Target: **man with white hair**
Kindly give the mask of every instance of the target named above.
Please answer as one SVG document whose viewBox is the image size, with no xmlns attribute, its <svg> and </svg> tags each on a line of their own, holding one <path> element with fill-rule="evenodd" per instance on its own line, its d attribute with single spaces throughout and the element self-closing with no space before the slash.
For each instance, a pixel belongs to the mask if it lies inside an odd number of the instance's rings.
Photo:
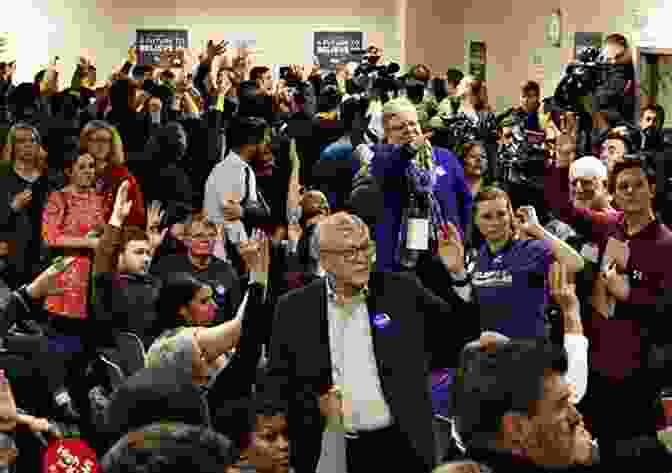
<svg viewBox="0 0 672 473">
<path fill-rule="evenodd" d="M 321 221 L 316 231 L 319 242 L 320 264 L 326 276 L 298 290 L 289 292 L 278 301 L 272 335 L 267 380 L 274 394 L 289 403 L 288 421 L 290 426 L 291 464 L 296 473 L 314 473 L 318 465 L 323 437 L 331 430 L 345 435 L 345 454 L 348 473 L 370 472 L 372 458 L 378 471 L 397 471 L 402 464 L 408 472 L 429 472 L 436 464 L 431 405 L 427 379 L 427 367 L 456 366 L 458 355 L 465 343 L 479 337 L 480 328 L 476 319 L 454 318 L 453 307 L 431 293 L 413 277 L 389 272 L 369 272 L 369 232 L 365 223 L 353 215 L 338 212 Z M 371 455 L 384 450 L 384 455 Z"/>
<path fill-rule="evenodd" d="M 377 221 L 375 232 L 377 270 L 382 271 L 415 271 L 437 254 L 438 236 L 445 223 L 450 222 L 463 231 L 470 222 L 472 198 L 465 180 L 463 169 L 456 156 L 448 150 L 432 146 L 427 137 L 422 134 L 415 105 L 405 99 L 395 99 L 387 102 L 383 108 L 384 144 L 369 147 L 361 144 L 356 147 L 355 154 L 363 163 L 359 175 L 372 177 L 380 187 L 383 193 L 384 209 Z M 423 282 L 430 283 L 433 277 L 425 278 L 419 274 Z"/>
<path fill-rule="evenodd" d="M 569 179 L 575 207 L 588 208 L 595 210 L 607 211 L 611 208 L 609 196 L 607 189 L 607 168 L 599 159 L 593 156 L 585 156 L 571 163 Z"/>
</svg>

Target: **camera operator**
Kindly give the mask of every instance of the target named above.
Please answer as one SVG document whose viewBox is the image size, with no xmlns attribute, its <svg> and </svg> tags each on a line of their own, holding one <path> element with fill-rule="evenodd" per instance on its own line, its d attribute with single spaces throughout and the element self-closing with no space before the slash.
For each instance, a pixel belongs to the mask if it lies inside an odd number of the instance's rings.
<svg viewBox="0 0 672 473">
<path fill-rule="evenodd" d="M 659 105 L 649 105 L 641 109 L 640 116 L 640 131 L 642 139 L 642 144 L 641 149 L 644 151 L 660 151 L 664 144 L 663 141 L 662 130 L 665 119 L 664 114 L 664 109 Z"/>
<path fill-rule="evenodd" d="M 512 114 L 519 115 L 522 119 L 526 130 L 542 131 L 543 117 L 541 113 L 540 91 L 540 87 L 538 83 L 534 81 L 528 80 L 521 85 L 520 92 L 520 102 L 518 106 L 515 106 L 507 110 L 503 115 Z"/>
<path fill-rule="evenodd" d="M 400 70 L 399 64 L 394 63 L 384 64 L 382 58 L 383 50 L 374 45 L 370 45 L 367 49 L 367 53 L 359 67 L 355 70 L 353 80 L 354 92 L 366 97 L 379 99 L 384 103 L 388 101 L 391 97 L 397 97 L 400 86 L 399 80 L 395 76 Z"/>
<path fill-rule="evenodd" d="M 605 129 L 621 121 L 631 122 L 634 118 L 634 67 L 632 61 L 632 54 L 626 38 L 622 34 L 614 33 L 606 38 L 604 52 L 607 66 L 602 69 L 601 82 L 596 89 L 593 96 L 594 128 Z"/>
</svg>

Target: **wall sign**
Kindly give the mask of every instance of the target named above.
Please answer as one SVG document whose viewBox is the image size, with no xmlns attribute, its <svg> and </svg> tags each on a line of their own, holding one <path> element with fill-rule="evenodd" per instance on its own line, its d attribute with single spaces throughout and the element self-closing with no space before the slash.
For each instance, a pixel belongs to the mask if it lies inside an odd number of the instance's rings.
<svg viewBox="0 0 672 473">
<path fill-rule="evenodd" d="M 182 67 L 184 57 L 177 51 L 189 48 L 189 34 L 188 30 L 136 30 L 136 43 L 138 59 L 138 63 L 142 65 L 153 65 L 165 67 L 170 63 L 169 67 Z"/>
<path fill-rule="evenodd" d="M 352 31 L 350 32 L 314 32 L 313 37 L 313 54 L 317 59 L 322 69 L 331 71 L 335 70 L 336 65 L 340 63 L 354 61 L 359 62 L 362 56 L 359 52 L 365 48 L 364 43 L 364 33 Z"/>
</svg>

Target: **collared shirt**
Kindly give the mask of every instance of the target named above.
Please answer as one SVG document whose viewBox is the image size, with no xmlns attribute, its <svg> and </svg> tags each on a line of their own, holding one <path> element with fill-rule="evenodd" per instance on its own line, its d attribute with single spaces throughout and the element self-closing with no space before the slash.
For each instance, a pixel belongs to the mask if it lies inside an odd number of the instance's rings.
<svg viewBox="0 0 672 473">
<path fill-rule="evenodd" d="M 340 386 L 343 391 L 344 415 L 344 426 L 347 431 L 372 431 L 390 426 L 393 421 L 391 413 L 383 394 L 374 353 L 368 310 L 364 297 L 360 296 L 351 303 L 342 305 L 336 303 L 334 292 L 327 281 L 328 301 L 328 317 L 333 376 L 334 384 Z"/>
<path fill-rule="evenodd" d="M 207 180 L 205 190 L 204 207 L 210 221 L 217 224 L 224 223 L 222 204 L 226 195 L 237 196 L 242 200 L 246 198 L 253 202 L 257 202 L 256 177 L 250 166 L 235 152 L 230 152 L 222 161 L 215 166 Z M 246 231 L 242 222 L 226 223 L 225 228 L 228 239 L 235 244 L 247 239 Z"/>
</svg>

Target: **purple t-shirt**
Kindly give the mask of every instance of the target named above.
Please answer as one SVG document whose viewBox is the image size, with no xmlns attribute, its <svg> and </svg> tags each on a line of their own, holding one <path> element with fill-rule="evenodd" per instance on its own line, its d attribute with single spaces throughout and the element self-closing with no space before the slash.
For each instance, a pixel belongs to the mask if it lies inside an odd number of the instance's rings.
<svg viewBox="0 0 672 473">
<path fill-rule="evenodd" d="M 479 253 L 476 269 L 472 281 L 480 312 L 482 331 L 495 331 L 512 338 L 546 337 L 545 309 L 549 299 L 549 291 L 547 277 L 553 257 L 549 243 L 542 240 L 513 240 L 495 254 L 491 253 L 488 247 L 484 244 Z"/>
</svg>

